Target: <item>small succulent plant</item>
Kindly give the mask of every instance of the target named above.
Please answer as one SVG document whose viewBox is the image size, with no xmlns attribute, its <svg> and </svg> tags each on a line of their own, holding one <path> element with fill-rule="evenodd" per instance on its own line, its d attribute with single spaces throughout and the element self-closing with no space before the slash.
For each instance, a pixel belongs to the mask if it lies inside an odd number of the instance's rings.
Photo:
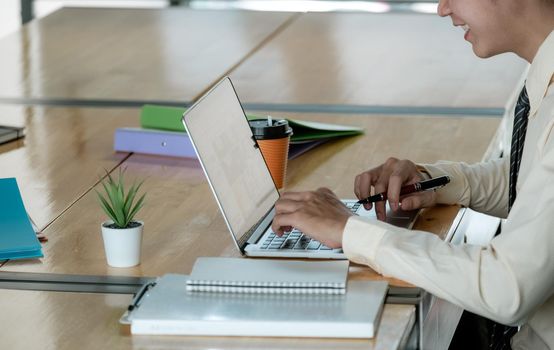
<svg viewBox="0 0 554 350">
<path fill-rule="evenodd" d="M 135 201 L 138 192 L 144 181 L 137 184 L 136 181 L 125 193 L 124 182 L 124 175 L 125 171 L 120 168 L 118 174 L 118 178 L 114 179 L 108 171 L 106 171 L 107 176 L 107 180 L 101 182 L 105 192 L 105 196 L 95 190 L 98 196 L 102 209 L 114 223 L 112 227 L 121 229 L 136 226 L 133 218 L 142 207 L 144 203 L 145 194 Z"/>
</svg>

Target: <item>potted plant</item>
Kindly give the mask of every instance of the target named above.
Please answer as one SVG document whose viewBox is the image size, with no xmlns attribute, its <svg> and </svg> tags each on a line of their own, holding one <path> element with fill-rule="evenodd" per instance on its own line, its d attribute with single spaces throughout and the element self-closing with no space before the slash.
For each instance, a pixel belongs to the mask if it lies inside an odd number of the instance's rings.
<svg viewBox="0 0 554 350">
<path fill-rule="evenodd" d="M 101 182 L 105 192 L 104 195 L 96 191 L 103 211 L 107 214 L 110 219 L 102 223 L 101 227 L 107 261 L 108 265 L 115 267 L 130 267 L 140 264 L 141 245 L 144 222 L 133 219 L 144 203 L 145 193 L 138 199 L 137 194 L 143 182 L 135 183 L 125 193 L 124 182 L 124 170 L 119 169 L 118 179 L 114 179 L 106 170 L 107 180 Z"/>
</svg>

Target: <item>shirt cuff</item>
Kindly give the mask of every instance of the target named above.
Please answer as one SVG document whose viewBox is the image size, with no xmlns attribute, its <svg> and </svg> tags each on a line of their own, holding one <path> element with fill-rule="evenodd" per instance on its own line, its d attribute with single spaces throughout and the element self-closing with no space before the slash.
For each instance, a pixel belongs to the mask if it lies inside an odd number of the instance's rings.
<svg viewBox="0 0 554 350">
<path fill-rule="evenodd" d="M 457 164 L 450 162 L 439 162 L 434 164 L 418 164 L 418 166 L 426 170 L 427 173 L 433 178 L 446 175 L 450 176 L 450 184 L 436 190 L 436 202 L 439 204 L 460 204 L 466 206 L 469 204 L 469 198 L 464 197 L 464 189 L 468 186 L 464 181 L 464 176 Z"/>
<path fill-rule="evenodd" d="M 357 216 L 351 216 L 348 220 L 344 228 L 342 245 L 344 253 L 349 260 L 356 263 L 368 265 L 381 274 L 380 268 L 376 262 L 378 248 L 380 243 L 387 232 L 387 224 L 373 219 L 364 218 Z"/>
</svg>

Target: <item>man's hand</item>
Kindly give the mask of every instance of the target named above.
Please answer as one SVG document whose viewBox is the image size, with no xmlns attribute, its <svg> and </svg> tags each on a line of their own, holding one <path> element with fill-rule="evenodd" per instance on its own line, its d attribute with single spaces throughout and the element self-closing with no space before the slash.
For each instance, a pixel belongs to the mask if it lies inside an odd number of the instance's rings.
<svg viewBox="0 0 554 350">
<path fill-rule="evenodd" d="M 284 192 L 276 203 L 276 214 L 273 220 L 272 228 L 275 233 L 280 236 L 286 231 L 290 231 L 293 227 L 331 248 L 340 248 L 342 245 L 342 237 L 344 228 L 349 217 L 353 215 L 349 209 L 340 201 L 332 191 L 326 188 L 321 188 L 316 191 L 310 192 Z"/>
<path fill-rule="evenodd" d="M 400 206 L 404 210 L 413 210 L 434 205 L 436 201 L 436 195 L 434 191 L 427 191 L 410 194 L 400 200 L 400 190 L 402 186 L 415 183 L 425 179 L 419 171 L 414 163 L 408 160 L 399 160 L 395 158 L 389 158 L 385 163 L 377 167 L 364 172 L 355 177 L 354 191 L 358 199 L 365 199 L 371 195 L 371 189 L 373 186 L 375 194 L 379 193 L 386 192 L 391 210 L 396 211 Z M 378 220 L 386 220 L 386 212 L 385 201 L 375 203 L 375 209 Z M 364 204 L 365 209 L 369 211 L 372 207 L 372 203 Z"/>
</svg>

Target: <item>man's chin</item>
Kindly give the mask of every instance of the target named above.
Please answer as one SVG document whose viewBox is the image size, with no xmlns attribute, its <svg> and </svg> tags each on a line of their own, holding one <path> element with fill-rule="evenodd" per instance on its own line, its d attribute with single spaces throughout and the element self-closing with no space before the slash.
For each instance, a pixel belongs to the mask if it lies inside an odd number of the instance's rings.
<svg viewBox="0 0 554 350">
<path fill-rule="evenodd" d="M 484 59 L 492 57 L 507 52 L 505 51 L 497 51 L 480 47 L 478 45 L 472 44 L 472 48 L 475 55 L 480 58 Z"/>
<path fill-rule="evenodd" d="M 475 55 L 480 58 L 482 59 L 486 59 L 491 57 L 494 55 L 480 53 L 475 51 L 474 50 Z"/>
</svg>

